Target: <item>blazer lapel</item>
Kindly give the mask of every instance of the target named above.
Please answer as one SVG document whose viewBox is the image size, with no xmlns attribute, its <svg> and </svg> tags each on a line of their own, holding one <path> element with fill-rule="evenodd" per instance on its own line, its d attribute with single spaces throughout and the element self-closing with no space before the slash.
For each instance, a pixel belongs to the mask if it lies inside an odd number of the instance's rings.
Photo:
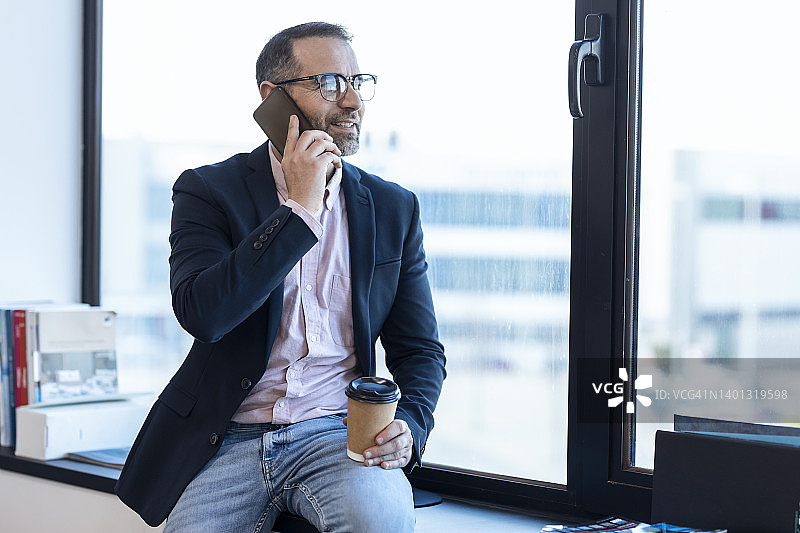
<svg viewBox="0 0 800 533">
<path fill-rule="evenodd" d="M 252 171 L 245 179 L 248 188 L 259 219 L 259 225 L 280 206 L 268 151 L 269 143 L 264 143 L 249 154 L 247 162 Z M 271 294 L 264 305 L 268 307 L 268 318 L 267 329 L 268 333 L 267 358 L 269 355 L 281 321 L 284 287 L 282 282 Z"/>
<path fill-rule="evenodd" d="M 262 222 L 280 206 L 268 151 L 269 143 L 264 143 L 248 155 L 247 163 L 252 171 L 245 179 L 257 212 L 259 219 Z"/>
<path fill-rule="evenodd" d="M 370 191 L 360 183 L 360 175 L 353 166 L 345 163 L 343 167 L 342 188 L 344 194 L 348 224 L 350 252 L 353 324 L 356 354 L 365 375 L 374 376 L 376 370 L 372 352 L 369 316 L 369 296 L 375 261 L 375 218 L 374 207 Z"/>
</svg>

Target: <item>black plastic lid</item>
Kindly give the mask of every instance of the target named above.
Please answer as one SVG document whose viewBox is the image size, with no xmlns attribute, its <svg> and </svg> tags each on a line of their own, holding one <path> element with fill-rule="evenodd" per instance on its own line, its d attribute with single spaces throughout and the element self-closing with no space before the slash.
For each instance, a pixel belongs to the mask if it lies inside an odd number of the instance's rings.
<svg viewBox="0 0 800 533">
<path fill-rule="evenodd" d="M 400 390 L 396 383 L 388 379 L 376 377 L 361 377 L 352 381 L 346 389 L 345 393 L 348 397 L 360 402 L 380 404 L 396 402 L 400 397 Z"/>
</svg>

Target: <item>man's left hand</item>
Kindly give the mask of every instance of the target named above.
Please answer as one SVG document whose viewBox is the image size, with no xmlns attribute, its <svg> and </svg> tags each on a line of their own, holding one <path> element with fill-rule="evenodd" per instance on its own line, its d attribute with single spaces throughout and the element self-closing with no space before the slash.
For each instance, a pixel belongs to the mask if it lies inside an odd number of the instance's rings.
<svg viewBox="0 0 800 533">
<path fill-rule="evenodd" d="M 402 468 L 410 462 L 413 454 L 413 437 L 405 420 L 395 419 L 383 430 L 376 437 L 376 445 L 364 451 L 365 466 L 374 466 L 379 465 L 385 469 Z"/>
</svg>

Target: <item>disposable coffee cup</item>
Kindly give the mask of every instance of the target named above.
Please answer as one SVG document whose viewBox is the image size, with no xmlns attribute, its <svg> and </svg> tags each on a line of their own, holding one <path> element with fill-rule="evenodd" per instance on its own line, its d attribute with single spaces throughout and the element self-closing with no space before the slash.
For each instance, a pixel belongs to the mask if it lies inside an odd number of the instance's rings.
<svg viewBox="0 0 800 533">
<path fill-rule="evenodd" d="M 363 454 L 366 449 L 375 446 L 375 437 L 394 420 L 395 413 L 400 394 L 399 386 L 392 381 L 384 378 L 374 377 L 362 377 L 352 381 L 345 391 L 347 398 L 347 454 L 351 459 L 363 463 L 364 459 Z"/>
</svg>

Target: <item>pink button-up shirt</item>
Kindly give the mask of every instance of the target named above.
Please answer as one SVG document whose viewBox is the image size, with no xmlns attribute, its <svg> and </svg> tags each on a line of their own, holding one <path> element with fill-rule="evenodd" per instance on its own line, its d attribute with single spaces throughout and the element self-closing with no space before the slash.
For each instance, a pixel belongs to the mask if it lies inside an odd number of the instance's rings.
<svg viewBox="0 0 800 533">
<path fill-rule="evenodd" d="M 246 423 L 266 422 L 289 423 L 346 411 L 345 389 L 351 380 L 362 375 L 357 363 L 354 344 L 347 216 L 341 187 L 342 171 L 338 168 L 326 186 L 323 209 L 315 216 L 292 200 L 288 200 L 288 192 L 283 171 L 270 146 L 269 153 L 279 200 L 303 219 L 319 240 L 292 269 L 285 279 L 281 321 L 265 373 L 240 406 L 233 418 L 235 422 Z"/>
</svg>

